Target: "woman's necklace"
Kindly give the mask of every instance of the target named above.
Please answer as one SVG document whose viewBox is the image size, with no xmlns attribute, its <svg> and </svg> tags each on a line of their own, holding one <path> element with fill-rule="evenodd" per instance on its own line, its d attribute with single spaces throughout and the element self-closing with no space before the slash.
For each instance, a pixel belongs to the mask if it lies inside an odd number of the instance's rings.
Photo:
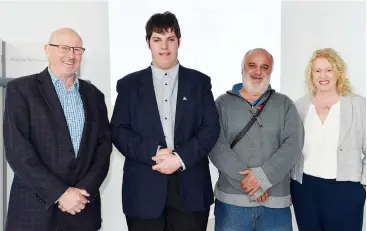
<svg viewBox="0 0 367 231">
<path fill-rule="evenodd" d="M 325 111 L 329 111 L 330 109 L 331 108 L 327 105 L 323 107 L 324 112 Z"/>
</svg>

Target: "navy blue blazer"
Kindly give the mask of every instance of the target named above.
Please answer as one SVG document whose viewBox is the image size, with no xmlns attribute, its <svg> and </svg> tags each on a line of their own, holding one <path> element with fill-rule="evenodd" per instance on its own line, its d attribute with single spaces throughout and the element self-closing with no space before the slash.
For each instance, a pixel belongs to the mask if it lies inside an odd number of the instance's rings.
<svg viewBox="0 0 367 231">
<path fill-rule="evenodd" d="M 14 79 L 7 84 L 3 129 L 5 151 L 7 160 L 14 172 L 14 177 L 11 189 L 5 231 L 55 231 L 66 230 L 70 231 L 91 230 L 98 230 L 101 226 L 101 205 L 99 189 L 108 173 L 112 147 L 107 110 L 103 94 L 93 85 L 79 78 L 79 90 L 83 103 L 85 115 L 85 122 L 79 151 L 76 158 L 64 113 L 47 68 L 40 73 Z M 74 215 L 62 212 L 55 203 L 69 187 L 75 187 L 84 189 L 91 195 L 89 198 L 90 202 L 81 213 Z"/>
<path fill-rule="evenodd" d="M 167 147 L 160 119 L 154 90 L 151 67 L 128 75 L 118 81 L 117 86 L 118 94 L 111 122 L 111 132 L 114 145 L 125 157 L 122 192 L 123 210 L 126 215 L 147 219 L 160 217 L 165 206 L 167 191 L 168 176 L 152 169 L 155 163 L 151 158 L 156 155 L 158 146 Z M 178 171 L 181 201 L 184 208 L 193 211 L 201 211 L 209 208 L 213 201 L 213 194 L 209 166 L 208 155 L 218 139 L 220 128 L 218 114 L 211 90 L 210 78 L 204 74 L 197 71 L 180 66 L 179 71 L 176 113 L 174 135 L 175 151 L 180 155 L 186 167 L 186 171 Z"/>
</svg>

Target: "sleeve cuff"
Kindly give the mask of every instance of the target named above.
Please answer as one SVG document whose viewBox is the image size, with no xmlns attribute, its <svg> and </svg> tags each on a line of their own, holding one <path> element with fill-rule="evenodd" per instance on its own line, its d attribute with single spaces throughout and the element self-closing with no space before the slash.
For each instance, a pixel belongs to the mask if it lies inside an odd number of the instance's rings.
<svg viewBox="0 0 367 231">
<path fill-rule="evenodd" d="M 265 191 L 262 190 L 262 188 L 259 188 L 254 195 L 250 196 L 249 197 L 250 201 L 253 202 L 257 200 L 255 199 L 257 199 L 264 194 Z"/>
<path fill-rule="evenodd" d="M 366 185 L 366 175 L 364 171 L 363 172 L 360 183 L 363 185 Z"/>
<path fill-rule="evenodd" d="M 156 151 L 156 154 L 154 155 L 157 155 L 159 150 L 160 150 L 161 146 L 159 144 L 158 147 Z"/>
<path fill-rule="evenodd" d="M 268 179 L 261 167 L 256 167 L 258 168 L 251 168 L 252 173 L 254 174 L 259 183 L 261 188 L 264 192 L 266 191 L 273 186 Z"/>
<path fill-rule="evenodd" d="M 186 167 L 184 163 L 181 158 L 177 152 L 175 152 L 174 151 L 175 157 L 176 155 L 179 160 L 181 164 L 180 170 L 183 171 L 187 168 Z"/>
</svg>

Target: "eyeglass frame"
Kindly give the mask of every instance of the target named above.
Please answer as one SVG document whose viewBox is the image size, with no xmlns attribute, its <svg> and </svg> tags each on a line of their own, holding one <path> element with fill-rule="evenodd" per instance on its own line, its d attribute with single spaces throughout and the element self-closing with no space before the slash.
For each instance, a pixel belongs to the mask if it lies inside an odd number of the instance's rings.
<svg viewBox="0 0 367 231">
<path fill-rule="evenodd" d="M 86 49 L 82 47 L 73 47 L 65 45 L 47 44 L 50 46 L 57 47 L 59 52 L 62 53 L 67 53 L 71 50 L 69 49 L 73 49 L 73 53 L 77 55 L 82 55 L 85 51 Z M 67 52 L 62 52 L 60 51 L 60 47 L 67 47 L 69 48 Z M 82 53 L 78 54 L 75 53 L 75 48 L 79 48 L 82 49 Z"/>
</svg>

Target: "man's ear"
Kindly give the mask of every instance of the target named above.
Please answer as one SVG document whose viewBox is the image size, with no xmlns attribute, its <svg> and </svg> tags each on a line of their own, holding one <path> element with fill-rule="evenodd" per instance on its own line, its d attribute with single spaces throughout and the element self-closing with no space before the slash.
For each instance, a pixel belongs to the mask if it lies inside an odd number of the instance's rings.
<svg viewBox="0 0 367 231">
<path fill-rule="evenodd" d="M 180 47 L 181 43 L 181 39 L 182 38 L 178 39 L 178 47 Z"/>
<path fill-rule="evenodd" d="M 147 39 L 146 42 L 149 49 L 150 49 L 150 40 Z"/>
</svg>

